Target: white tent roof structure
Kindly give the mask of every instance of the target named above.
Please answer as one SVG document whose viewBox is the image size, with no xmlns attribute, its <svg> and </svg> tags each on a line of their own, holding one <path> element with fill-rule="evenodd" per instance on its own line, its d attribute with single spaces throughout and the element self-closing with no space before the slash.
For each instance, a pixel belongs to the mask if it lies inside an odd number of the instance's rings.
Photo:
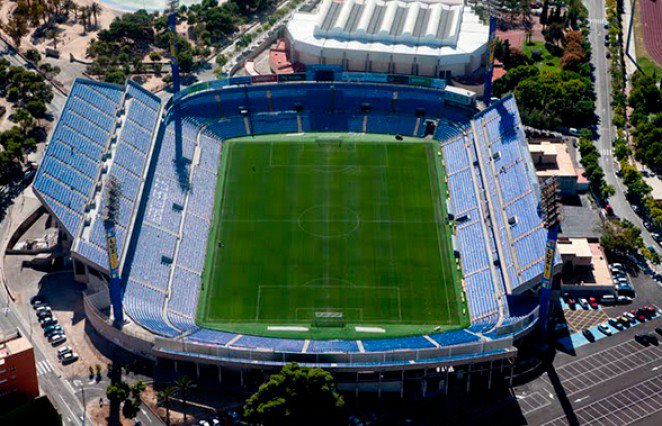
<svg viewBox="0 0 662 426">
<path fill-rule="evenodd" d="M 488 26 L 480 21 L 478 16 L 460 0 L 322 0 L 317 8 L 310 13 L 302 12 L 296 13 L 286 28 L 299 48 L 308 44 L 309 50 L 334 49 L 344 49 L 350 54 L 350 50 L 369 51 L 372 55 L 382 53 L 390 55 L 443 56 L 449 61 L 460 63 L 466 61 L 466 55 L 473 55 L 485 49 L 488 39 Z"/>
</svg>

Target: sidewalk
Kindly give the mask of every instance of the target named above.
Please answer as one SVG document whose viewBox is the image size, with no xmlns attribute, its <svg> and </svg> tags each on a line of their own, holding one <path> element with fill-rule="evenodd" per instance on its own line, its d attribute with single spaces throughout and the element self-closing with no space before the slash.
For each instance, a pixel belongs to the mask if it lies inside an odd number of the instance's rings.
<svg viewBox="0 0 662 426">
<path fill-rule="evenodd" d="M 622 17 L 623 21 L 623 40 L 625 56 L 625 67 L 628 78 L 638 69 L 633 61 L 636 61 L 636 49 L 634 27 L 632 30 L 632 34 L 630 34 L 630 27 L 632 16 L 635 11 L 632 10 L 632 0 L 624 0 L 624 13 Z M 646 2 L 650 0 L 642 0 Z"/>
</svg>

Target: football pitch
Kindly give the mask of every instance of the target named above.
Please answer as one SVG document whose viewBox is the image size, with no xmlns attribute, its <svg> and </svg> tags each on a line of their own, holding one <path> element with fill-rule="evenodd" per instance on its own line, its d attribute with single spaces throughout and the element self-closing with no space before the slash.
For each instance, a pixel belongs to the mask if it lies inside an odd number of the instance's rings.
<svg viewBox="0 0 662 426">
<path fill-rule="evenodd" d="M 438 143 L 420 139 L 394 140 L 393 136 L 308 134 L 304 135 L 273 135 L 230 140 L 224 143 L 214 208 L 214 220 L 208 243 L 197 320 L 200 326 L 239 333 L 279 337 L 332 339 L 337 338 L 383 338 L 467 327 L 469 321 L 451 243 L 451 230 L 445 209 L 446 192 Z"/>
</svg>

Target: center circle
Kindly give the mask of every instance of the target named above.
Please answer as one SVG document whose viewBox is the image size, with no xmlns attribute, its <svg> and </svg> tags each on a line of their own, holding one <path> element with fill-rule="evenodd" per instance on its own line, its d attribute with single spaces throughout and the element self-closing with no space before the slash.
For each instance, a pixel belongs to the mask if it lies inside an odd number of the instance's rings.
<svg viewBox="0 0 662 426">
<path fill-rule="evenodd" d="M 319 238 L 335 238 L 347 236 L 358 229 L 360 221 L 358 214 L 352 209 L 342 206 L 320 206 L 312 206 L 302 212 L 297 221 L 299 227 L 305 232 Z"/>
</svg>

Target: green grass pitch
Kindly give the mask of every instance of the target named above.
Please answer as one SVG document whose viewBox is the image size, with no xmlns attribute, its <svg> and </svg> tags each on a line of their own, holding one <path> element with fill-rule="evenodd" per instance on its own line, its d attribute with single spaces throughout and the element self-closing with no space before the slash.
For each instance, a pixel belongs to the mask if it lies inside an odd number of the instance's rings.
<svg viewBox="0 0 662 426">
<path fill-rule="evenodd" d="M 208 245 L 197 319 L 200 326 L 245 334 L 298 338 L 382 338 L 466 327 L 469 321 L 450 240 L 451 230 L 445 210 L 446 193 L 438 145 L 434 142 L 411 138 L 397 143 L 391 135 L 275 135 L 231 140 L 224 143 L 214 210 L 214 220 Z M 343 319 L 330 326 L 314 319 L 319 312 L 341 314 Z M 370 331 L 357 330 L 356 326 L 369 327 Z"/>
</svg>

